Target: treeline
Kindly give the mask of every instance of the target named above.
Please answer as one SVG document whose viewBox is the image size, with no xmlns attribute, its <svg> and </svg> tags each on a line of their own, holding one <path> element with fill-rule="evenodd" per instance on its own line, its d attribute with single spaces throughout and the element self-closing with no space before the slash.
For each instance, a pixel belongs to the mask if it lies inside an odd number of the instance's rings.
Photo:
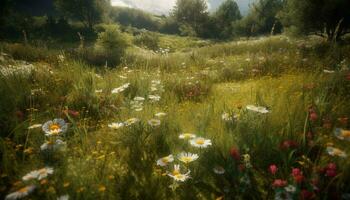
<svg viewBox="0 0 350 200">
<path fill-rule="evenodd" d="M 109 0 L 33 0 L 29 3 L 25 0 L 2 0 L 0 4 L 0 38 L 21 38 L 25 33 L 27 37 L 36 37 L 43 38 L 48 37 L 66 40 L 76 37 L 77 32 L 83 33 L 87 37 L 96 37 L 96 25 L 102 23 L 117 23 L 126 28 L 130 27 L 164 33 L 218 39 L 228 39 L 244 36 L 248 37 L 286 32 L 293 34 L 314 34 L 328 39 L 337 41 L 350 30 L 350 0 L 255 0 L 250 6 L 249 12 L 245 16 L 241 15 L 238 5 L 234 0 L 226 0 L 214 13 L 209 13 L 205 0 L 177 0 L 176 4 L 168 16 L 157 16 L 140 10 L 129 8 L 112 7 Z"/>
</svg>

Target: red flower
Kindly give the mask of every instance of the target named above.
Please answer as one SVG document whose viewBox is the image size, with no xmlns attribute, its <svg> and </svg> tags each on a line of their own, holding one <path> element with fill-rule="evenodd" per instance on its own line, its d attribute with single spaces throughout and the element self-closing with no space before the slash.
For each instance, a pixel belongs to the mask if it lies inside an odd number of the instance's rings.
<svg viewBox="0 0 350 200">
<path fill-rule="evenodd" d="M 230 150 L 230 153 L 231 157 L 238 161 L 240 160 L 240 153 L 238 149 L 234 147 L 233 146 Z"/>
<path fill-rule="evenodd" d="M 317 113 L 313 111 L 314 112 L 310 112 L 309 117 L 310 121 L 315 122 L 318 118 L 318 117 Z"/>
<path fill-rule="evenodd" d="M 335 177 L 337 174 L 336 170 L 333 170 L 330 169 L 326 170 L 326 176 L 329 177 Z"/>
<path fill-rule="evenodd" d="M 330 177 L 335 177 L 337 174 L 337 167 L 335 163 L 330 163 L 325 167 L 324 171 L 325 169 L 325 176 Z"/>
<path fill-rule="evenodd" d="M 292 171 L 292 175 L 294 179 L 295 182 L 297 183 L 301 183 L 304 179 L 304 178 L 303 174 L 299 168 L 293 168 Z"/>
<path fill-rule="evenodd" d="M 18 120 L 23 120 L 24 118 L 24 113 L 23 112 L 18 110 L 18 111 L 15 112 L 15 116 L 16 116 Z"/>
<path fill-rule="evenodd" d="M 327 166 L 328 169 L 336 170 L 337 168 L 336 164 L 334 163 L 329 163 Z"/>
<path fill-rule="evenodd" d="M 269 171 L 271 174 L 275 175 L 278 170 L 278 167 L 274 164 L 273 164 L 269 166 Z"/>
<path fill-rule="evenodd" d="M 293 168 L 292 171 L 292 176 L 296 176 L 302 174 L 301 170 L 298 168 Z"/>
<path fill-rule="evenodd" d="M 78 117 L 80 113 L 78 111 L 70 110 L 64 110 L 63 113 L 67 115 L 73 116 L 74 117 Z"/>
<path fill-rule="evenodd" d="M 350 74 L 349 72 L 346 76 L 346 80 L 350 81 Z"/>
<path fill-rule="evenodd" d="M 296 142 L 292 140 L 284 140 L 286 141 L 282 141 L 280 144 L 280 149 L 285 150 L 290 149 L 297 148 L 298 145 L 297 142 Z"/>
<path fill-rule="evenodd" d="M 309 191 L 304 189 L 304 190 L 301 191 L 300 196 L 301 194 L 301 199 L 303 200 L 312 199 L 314 195 L 313 193 Z"/>
<path fill-rule="evenodd" d="M 285 187 L 287 185 L 287 181 L 280 179 L 275 179 L 272 185 L 272 186 L 277 188 L 278 187 Z"/>
<path fill-rule="evenodd" d="M 346 126 L 348 122 L 348 118 L 346 117 L 341 117 L 343 118 L 338 118 L 338 120 L 342 125 Z"/>
</svg>

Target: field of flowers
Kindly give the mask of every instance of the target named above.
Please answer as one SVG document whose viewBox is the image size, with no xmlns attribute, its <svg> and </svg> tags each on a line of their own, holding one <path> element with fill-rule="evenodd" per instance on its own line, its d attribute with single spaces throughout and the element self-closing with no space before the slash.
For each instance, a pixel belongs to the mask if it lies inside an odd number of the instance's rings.
<svg viewBox="0 0 350 200">
<path fill-rule="evenodd" d="M 202 46 L 184 50 L 165 47 L 166 51 L 156 53 L 144 50 L 130 50 L 121 65 L 114 69 L 93 67 L 71 57 L 66 51 L 49 52 L 49 56 L 30 62 L 18 60 L 11 49 L 11 44 L 1 44 L 0 69 L 0 199 L 126 199 L 295 199 L 350 199 L 350 122 L 350 47 L 345 45 L 330 45 L 314 38 L 292 39 L 282 36 Z"/>
</svg>

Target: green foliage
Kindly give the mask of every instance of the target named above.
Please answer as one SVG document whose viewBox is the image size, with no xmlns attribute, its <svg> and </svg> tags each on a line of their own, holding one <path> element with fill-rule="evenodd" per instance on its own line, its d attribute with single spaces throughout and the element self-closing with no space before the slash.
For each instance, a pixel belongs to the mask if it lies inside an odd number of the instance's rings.
<svg viewBox="0 0 350 200">
<path fill-rule="evenodd" d="M 237 4 L 234 0 L 227 0 L 223 3 L 222 3 L 214 15 L 216 25 L 218 30 L 220 30 L 220 37 L 223 38 L 228 38 L 232 37 L 233 33 L 233 29 L 232 24 L 236 21 L 241 19 L 242 17 L 240 13 L 239 8 Z"/>
<path fill-rule="evenodd" d="M 109 3 L 111 3 L 107 0 L 83 0 L 85 1 L 77 0 L 55 0 L 55 3 L 60 12 L 71 19 L 78 20 L 83 23 L 86 27 L 92 29 L 95 24 L 102 21 L 102 20 L 104 16 L 108 11 Z"/>
<path fill-rule="evenodd" d="M 237 34 L 246 36 L 250 37 L 251 36 L 265 34 L 272 34 L 281 33 L 282 27 L 280 22 L 277 17 L 278 13 L 282 10 L 283 4 L 283 0 L 258 0 L 252 4 L 251 8 L 247 16 L 245 16 L 242 20 L 235 23 L 234 29 Z"/>
<path fill-rule="evenodd" d="M 302 34 L 306 34 L 313 33 L 319 35 L 328 39 L 329 41 L 332 40 L 338 41 L 342 36 L 349 32 L 350 26 L 350 12 L 348 8 L 350 7 L 350 2 L 346 0 L 335 0 L 337 1 L 325 0 L 319 1 L 311 0 L 305 1 L 291 0 L 286 2 L 286 6 L 280 16 L 284 26 L 297 32 Z"/>
<path fill-rule="evenodd" d="M 93 51 L 96 56 L 96 64 L 102 65 L 107 63 L 108 66 L 112 66 L 113 67 L 119 64 L 121 60 L 125 53 L 125 51 L 128 45 L 128 42 L 124 34 L 120 32 L 119 27 L 116 25 L 106 25 L 104 31 L 98 34 L 98 37 Z"/>
<path fill-rule="evenodd" d="M 158 21 L 161 21 L 151 14 L 145 12 L 141 10 L 130 8 L 117 7 L 113 7 L 110 13 L 110 18 L 115 22 L 120 24 L 124 26 L 130 26 L 135 27 L 139 29 L 145 29 L 151 31 L 155 31 L 159 30 L 160 22 Z"/>
<path fill-rule="evenodd" d="M 193 34 L 193 32 L 194 32 L 199 35 L 203 34 L 204 29 L 204 25 L 205 25 L 209 17 L 207 9 L 207 5 L 205 1 L 203 0 L 177 0 L 174 8 L 172 12 L 172 16 L 176 19 L 176 21 L 184 27 L 187 27 L 182 29 L 187 31 L 180 31 L 183 33 L 188 34 L 186 33 Z M 190 31 L 191 28 L 193 31 Z"/>
<path fill-rule="evenodd" d="M 143 31 L 142 33 L 136 36 L 135 36 L 134 40 L 134 44 L 138 45 L 136 46 L 144 47 L 151 50 L 155 51 L 159 49 L 159 43 L 160 41 L 159 36 L 158 34 L 146 31 Z"/>
</svg>

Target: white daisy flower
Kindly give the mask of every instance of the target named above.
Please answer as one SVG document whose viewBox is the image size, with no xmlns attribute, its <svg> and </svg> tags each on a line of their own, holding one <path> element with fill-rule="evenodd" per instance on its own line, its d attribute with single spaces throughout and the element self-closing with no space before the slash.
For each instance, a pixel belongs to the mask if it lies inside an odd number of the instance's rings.
<svg viewBox="0 0 350 200">
<path fill-rule="evenodd" d="M 30 126 L 29 125 L 28 129 L 33 129 L 42 127 L 42 124 L 34 124 Z"/>
<path fill-rule="evenodd" d="M 183 133 L 179 135 L 179 139 L 191 139 L 196 138 L 196 135 L 191 133 Z"/>
<path fill-rule="evenodd" d="M 158 85 L 162 83 L 161 82 L 160 80 L 152 80 L 151 83 L 154 84 Z"/>
<path fill-rule="evenodd" d="M 47 121 L 42 127 L 42 129 L 46 134 L 44 135 L 49 136 L 55 136 L 66 132 L 68 128 L 68 126 L 64 120 L 59 118 L 55 119 L 51 121 Z"/>
<path fill-rule="evenodd" d="M 31 186 L 27 186 L 20 189 L 12 193 L 8 194 L 5 198 L 5 200 L 15 200 L 23 198 L 27 196 L 35 190 L 35 186 L 33 185 L 29 185 Z"/>
<path fill-rule="evenodd" d="M 228 113 L 224 112 L 221 116 L 222 120 L 227 121 L 231 121 L 233 119 L 231 115 Z"/>
<path fill-rule="evenodd" d="M 138 118 L 131 118 L 129 119 L 123 123 L 127 126 L 129 126 L 136 123 L 140 121 Z"/>
<path fill-rule="evenodd" d="M 183 182 L 190 178 L 189 173 L 190 175 L 190 171 L 186 172 L 188 173 L 182 174 L 180 171 L 180 165 L 174 165 L 174 170 L 170 173 L 168 173 L 168 177 L 169 176 L 175 180 L 176 181 Z"/>
<path fill-rule="evenodd" d="M 57 200 L 69 200 L 69 195 L 67 194 L 65 195 L 63 195 L 57 198 Z"/>
<path fill-rule="evenodd" d="M 326 150 L 329 155 L 334 156 L 338 156 L 344 158 L 348 157 L 347 156 L 347 154 L 343 151 L 337 148 L 333 147 L 327 147 Z"/>
<path fill-rule="evenodd" d="M 249 105 L 245 107 L 247 108 L 246 109 L 256 112 L 258 112 L 264 114 L 271 112 L 267 109 L 267 108 L 259 106 Z"/>
<path fill-rule="evenodd" d="M 336 130 L 335 128 L 334 134 L 337 138 L 341 140 L 345 140 L 350 141 L 350 130 L 346 130 L 338 128 Z"/>
<path fill-rule="evenodd" d="M 117 88 L 114 88 L 111 93 L 113 94 L 117 94 L 122 92 L 130 86 L 130 83 L 127 83 Z"/>
<path fill-rule="evenodd" d="M 202 138 L 203 137 L 197 137 L 199 138 L 195 138 L 191 140 L 190 139 L 190 144 L 195 147 L 203 148 L 207 148 L 210 145 L 212 145 L 211 140 Z"/>
<path fill-rule="evenodd" d="M 136 97 L 132 100 L 137 101 L 144 101 L 146 99 L 143 97 L 138 97 L 140 96 Z"/>
<path fill-rule="evenodd" d="M 178 155 L 178 159 L 182 162 L 185 162 L 183 163 L 187 164 L 194 161 L 198 159 L 200 157 L 196 154 L 189 153 L 183 152 L 182 153 Z"/>
<path fill-rule="evenodd" d="M 61 141 L 63 140 L 58 139 L 54 142 L 52 142 L 48 141 L 41 145 L 40 148 L 42 151 L 51 150 L 55 151 L 57 150 L 64 149 L 66 146 L 66 142 Z"/>
<path fill-rule="evenodd" d="M 167 115 L 167 114 L 163 112 L 158 112 L 160 113 L 156 113 L 155 116 L 158 117 L 163 117 Z"/>
<path fill-rule="evenodd" d="M 125 126 L 125 124 L 123 123 L 118 122 L 116 123 L 113 122 L 113 123 L 108 124 L 108 127 L 115 130 L 119 129 Z"/>
<path fill-rule="evenodd" d="M 217 174 L 221 175 L 225 173 L 225 169 L 224 168 L 220 166 L 217 166 L 213 168 L 214 173 Z"/>
<path fill-rule="evenodd" d="M 158 90 L 157 87 L 153 86 L 150 87 L 152 88 L 150 88 L 152 92 L 154 92 Z"/>
<path fill-rule="evenodd" d="M 157 165 L 162 166 L 162 167 L 165 166 L 174 161 L 174 159 L 173 154 L 172 156 L 171 154 L 167 156 L 159 159 L 157 161 Z"/>
<path fill-rule="evenodd" d="M 156 101 L 160 101 L 161 97 L 158 95 L 148 95 L 148 97 L 150 100 L 155 102 Z"/>
<path fill-rule="evenodd" d="M 297 192 L 296 191 L 296 187 L 292 185 L 289 185 L 284 188 L 286 192 L 291 193 Z"/>
<path fill-rule="evenodd" d="M 152 119 L 148 121 L 148 124 L 153 127 L 160 126 L 161 122 L 160 120 L 156 119 Z"/>
<path fill-rule="evenodd" d="M 24 176 L 22 178 L 23 181 L 28 181 L 34 179 L 41 180 L 45 178 L 50 174 L 53 174 L 54 171 L 53 168 L 49 167 L 47 167 L 37 170 L 35 170 L 30 172 Z"/>
</svg>

